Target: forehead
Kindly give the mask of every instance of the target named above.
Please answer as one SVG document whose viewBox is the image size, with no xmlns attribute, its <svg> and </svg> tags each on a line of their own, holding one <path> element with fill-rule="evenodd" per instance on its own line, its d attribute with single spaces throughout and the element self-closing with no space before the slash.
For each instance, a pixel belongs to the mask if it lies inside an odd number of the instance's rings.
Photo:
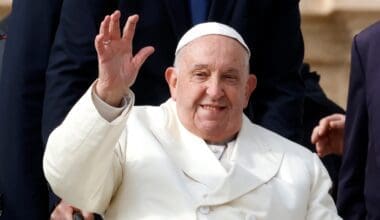
<svg viewBox="0 0 380 220">
<path fill-rule="evenodd" d="M 178 55 L 180 60 L 184 61 L 188 64 L 195 64 L 192 62 L 200 62 L 204 64 L 208 64 L 233 65 L 238 65 L 244 67 L 248 64 L 249 60 L 249 56 L 247 50 L 236 40 L 232 38 L 220 35 L 207 35 L 198 38 L 194 40 L 180 50 Z"/>
<path fill-rule="evenodd" d="M 226 36 L 220 35 L 212 34 L 210 35 L 206 35 L 198 38 L 192 41 L 187 45 L 182 48 L 182 49 L 189 50 L 210 49 L 227 50 L 234 50 L 246 53 L 248 56 L 248 53 L 246 49 L 235 39 Z"/>
<path fill-rule="evenodd" d="M 218 62 L 222 63 L 231 62 L 239 63 L 244 62 L 244 63 L 249 62 L 249 56 L 247 50 L 236 40 L 232 38 L 221 35 L 208 35 L 197 38 L 182 48 L 177 55 L 180 55 L 176 59 L 184 61 L 196 61 L 202 60 L 205 62 Z"/>
</svg>

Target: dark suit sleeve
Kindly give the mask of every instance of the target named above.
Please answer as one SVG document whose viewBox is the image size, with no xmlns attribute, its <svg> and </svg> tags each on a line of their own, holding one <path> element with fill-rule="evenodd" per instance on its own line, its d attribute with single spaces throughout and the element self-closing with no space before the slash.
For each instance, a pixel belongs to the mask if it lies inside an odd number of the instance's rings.
<svg viewBox="0 0 380 220">
<path fill-rule="evenodd" d="M 352 51 L 352 57 L 350 79 L 348 102 L 347 108 L 345 138 L 345 146 L 340 174 L 338 196 L 338 205 L 337 203 L 339 214 L 345 219 L 365 219 L 366 213 L 364 198 L 364 184 L 367 155 L 368 137 L 368 121 L 366 97 L 365 73 L 362 64 L 363 62 L 358 45 L 357 37 L 355 37 L 353 42 Z"/>
<path fill-rule="evenodd" d="M 257 31 L 257 41 L 252 43 L 253 51 L 253 55 L 251 61 L 252 72 L 257 75 L 258 81 L 258 86 L 251 99 L 250 104 L 251 111 L 253 111 L 253 121 L 282 135 L 295 141 L 300 142 L 301 140 L 303 104 L 305 90 L 302 79 L 300 75 L 300 68 L 303 60 L 304 48 L 302 34 L 300 28 L 300 13 L 297 0 L 291 0 L 287 1 L 275 1 L 271 7 L 271 11 L 265 16 L 265 20 L 260 20 L 264 17 L 255 18 L 252 13 L 250 21 L 257 24 L 258 29 L 253 31 Z"/>
<path fill-rule="evenodd" d="M 42 126 L 44 143 L 46 143 L 48 136 L 53 129 L 62 122 L 63 119 L 76 101 L 81 97 L 90 85 L 96 78 L 98 73 L 96 68 L 98 68 L 96 51 L 94 45 L 94 41 L 95 37 L 98 32 L 100 24 L 106 14 L 110 14 L 116 7 L 116 1 L 112 0 L 85 0 L 81 1 L 73 0 L 65 0 L 63 4 L 58 29 L 50 57 L 48 68 L 46 75 L 46 87 L 43 111 L 43 121 Z"/>
<path fill-rule="evenodd" d="M 11 16 L 8 21 L 8 38 L 5 47 L 3 63 L 3 70 L 0 81 L 0 194 L 2 193 L 3 212 L 0 219 L 48 219 L 48 196 L 47 185 L 42 170 L 42 157 L 44 149 L 41 138 L 41 116 L 45 84 L 45 74 L 51 45 L 53 41 L 62 0 L 38 0 L 34 1 L 24 0 L 13 0 Z"/>
</svg>

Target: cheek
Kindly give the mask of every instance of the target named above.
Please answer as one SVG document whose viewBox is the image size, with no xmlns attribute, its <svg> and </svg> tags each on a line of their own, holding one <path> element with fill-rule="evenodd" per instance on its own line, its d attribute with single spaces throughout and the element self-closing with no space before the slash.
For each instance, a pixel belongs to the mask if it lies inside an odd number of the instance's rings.
<svg viewBox="0 0 380 220">
<path fill-rule="evenodd" d="M 243 106 L 243 108 L 246 108 L 248 106 L 249 102 L 249 97 L 251 96 L 244 96 L 244 99 L 242 100 Z"/>
<path fill-rule="evenodd" d="M 239 89 L 235 88 L 233 88 L 227 92 L 228 94 L 228 98 L 231 103 L 232 104 L 239 107 L 243 105 L 247 102 L 246 94 Z"/>
<path fill-rule="evenodd" d="M 182 98 L 187 100 L 187 102 L 194 102 L 201 98 L 205 91 L 204 86 L 198 84 L 190 83 L 181 87 L 181 93 L 180 93 Z"/>
<path fill-rule="evenodd" d="M 244 108 L 247 106 L 249 101 L 250 95 L 249 91 L 247 89 L 245 90 L 242 92 L 241 93 L 241 97 L 240 95 L 241 99 L 241 102 Z"/>
<path fill-rule="evenodd" d="M 177 96 L 176 94 L 177 101 L 176 99 L 177 104 L 179 104 L 183 110 L 188 112 L 189 111 L 194 108 L 194 104 L 196 99 L 195 92 L 188 86 L 179 86 L 177 90 Z"/>
</svg>

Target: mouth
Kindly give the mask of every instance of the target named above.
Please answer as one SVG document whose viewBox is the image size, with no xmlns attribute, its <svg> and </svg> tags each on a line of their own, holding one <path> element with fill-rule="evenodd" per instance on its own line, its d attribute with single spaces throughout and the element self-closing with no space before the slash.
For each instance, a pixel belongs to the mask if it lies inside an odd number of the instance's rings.
<svg viewBox="0 0 380 220">
<path fill-rule="evenodd" d="M 222 111 L 227 108 L 224 106 L 213 105 L 203 104 L 199 105 L 203 108 L 202 109 L 209 111 L 213 111 L 215 112 Z"/>
</svg>

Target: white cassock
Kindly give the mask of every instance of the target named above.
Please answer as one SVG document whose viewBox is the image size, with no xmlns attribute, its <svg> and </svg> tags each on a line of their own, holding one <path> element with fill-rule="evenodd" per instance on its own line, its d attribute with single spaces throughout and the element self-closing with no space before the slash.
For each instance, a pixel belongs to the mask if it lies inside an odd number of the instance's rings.
<svg viewBox="0 0 380 220">
<path fill-rule="evenodd" d="M 243 116 L 243 125 L 236 139 L 232 141 L 220 161 L 214 154 L 204 140 L 196 136 L 183 127 L 176 114 L 176 103 L 170 99 L 159 107 L 147 106 L 133 106 L 133 95 L 130 96 L 129 104 L 121 110 L 110 110 L 95 98 L 91 87 L 72 109 L 62 124 L 50 136 L 44 157 L 44 172 L 54 192 L 70 204 L 82 209 L 103 214 L 106 219 L 137 220 L 141 219 L 184 220 L 192 219 L 261 220 L 322 220 L 339 219 L 333 200 L 328 193 L 331 183 L 326 170 L 317 156 L 306 149 L 266 129 L 251 123 L 247 117 Z M 116 118 L 109 122 L 104 118 Z"/>
</svg>

